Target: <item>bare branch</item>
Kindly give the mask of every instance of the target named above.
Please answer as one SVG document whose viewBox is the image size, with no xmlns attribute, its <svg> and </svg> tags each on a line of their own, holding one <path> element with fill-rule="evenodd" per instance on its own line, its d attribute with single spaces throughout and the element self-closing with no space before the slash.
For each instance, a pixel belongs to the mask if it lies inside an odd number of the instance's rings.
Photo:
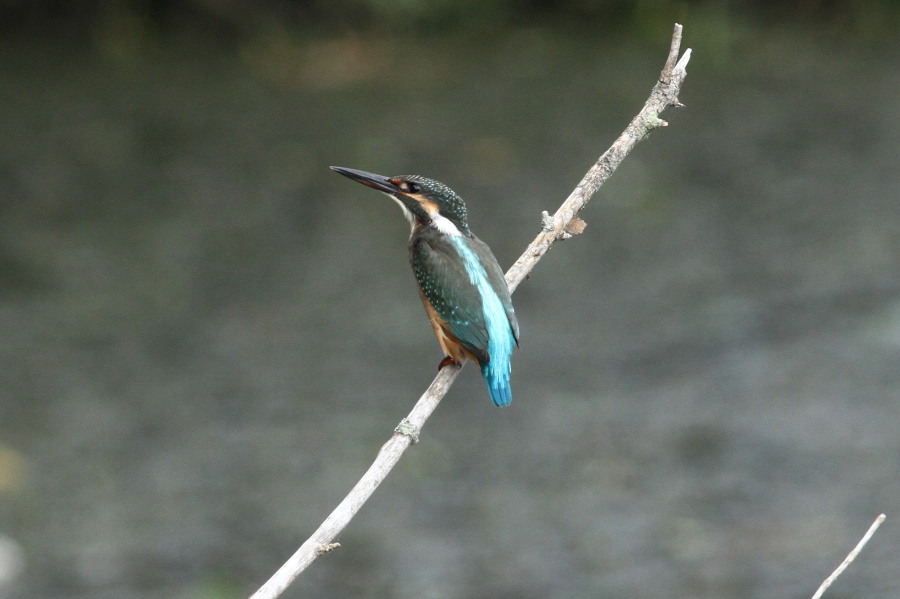
<svg viewBox="0 0 900 599">
<path fill-rule="evenodd" d="M 678 93 L 684 79 L 691 50 L 687 50 L 678 61 L 683 26 L 676 24 L 667 61 L 659 79 L 643 108 L 614 143 L 598 160 L 552 217 L 546 213 L 542 223 L 542 230 L 505 275 L 511 294 L 556 241 L 580 233 L 586 225 L 576 216 L 638 142 L 654 129 L 667 125 L 657 116 L 669 106 L 679 106 Z M 407 448 L 417 440 L 421 429 L 459 374 L 460 367 L 452 365 L 442 369 L 408 415 L 396 428 L 394 434 L 381 449 L 372 465 L 356 485 L 319 528 L 250 599 L 273 599 L 279 596 L 306 567 L 320 555 L 338 547 L 334 540 L 390 472 Z"/>
<path fill-rule="evenodd" d="M 252 595 L 250 599 L 273 599 L 280 596 L 283 592 L 318 556 L 338 548 L 340 544 L 332 542 L 355 515 L 393 468 L 410 445 L 417 441 L 419 431 L 457 377 L 461 367 L 451 364 L 441 369 L 435 379 L 416 404 L 411 412 L 395 429 L 394 434 L 382 447 L 372 465 L 348 494 L 313 534 L 263 586 Z"/>
<path fill-rule="evenodd" d="M 542 230 L 505 275 L 511 292 L 527 277 L 536 264 L 557 240 L 564 239 L 583 230 L 583 223 L 572 224 L 578 214 L 634 147 L 653 130 L 668 124 L 658 117 L 669 106 L 679 107 L 678 94 L 686 75 L 686 67 L 692 51 L 688 48 L 678 61 L 683 26 L 676 24 L 667 61 L 658 81 L 644 106 L 609 149 L 594 164 L 552 217 L 545 213 L 542 219 Z"/>
<path fill-rule="evenodd" d="M 832 574 L 825 579 L 811 599 L 820 599 L 823 594 L 854 560 L 871 538 L 879 527 L 886 519 L 885 514 L 880 514 L 875 520 L 859 542 Z"/>
</svg>

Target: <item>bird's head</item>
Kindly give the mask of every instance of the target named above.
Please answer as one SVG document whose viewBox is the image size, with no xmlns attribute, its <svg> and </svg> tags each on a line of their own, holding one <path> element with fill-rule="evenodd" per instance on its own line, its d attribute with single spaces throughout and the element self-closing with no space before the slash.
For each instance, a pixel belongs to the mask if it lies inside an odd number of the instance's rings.
<svg viewBox="0 0 900 599">
<path fill-rule="evenodd" d="M 386 193 L 400 205 L 407 219 L 413 228 L 417 226 L 433 226 L 444 234 L 471 236 L 467 221 L 467 210 L 464 201 L 451 189 L 438 181 L 418 175 L 400 175 L 388 177 L 364 171 L 332 165 L 331 169 L 347 177 L 365 185 Z"/>
</svg>

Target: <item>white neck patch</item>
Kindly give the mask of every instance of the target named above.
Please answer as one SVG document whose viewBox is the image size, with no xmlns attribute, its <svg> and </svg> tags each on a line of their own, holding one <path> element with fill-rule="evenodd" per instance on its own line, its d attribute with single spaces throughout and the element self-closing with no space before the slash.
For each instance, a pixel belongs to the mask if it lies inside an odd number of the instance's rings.
<svg viewBox="0 0 900 599">
<path fill-rule="evenodd" d="M 445 217 L 436 212 L 430 214 L 433 224 L 438 231 L 447 235 L 454 236 L 460 236 L 461 233 L 455 224 Z"/>
<path fill-rule="evenodd" d="M 438 212 L 429 212 L 429 216 L 433 224 L 438 231 L 449 236 L 460 236 L 461 233 L 456 225 Z M 410 225 L 413 231 L 417 225 L 416 217 L 401 201 L 392 195 L 385 192 L 385 194 L 397 203 Z"/>
</svg>

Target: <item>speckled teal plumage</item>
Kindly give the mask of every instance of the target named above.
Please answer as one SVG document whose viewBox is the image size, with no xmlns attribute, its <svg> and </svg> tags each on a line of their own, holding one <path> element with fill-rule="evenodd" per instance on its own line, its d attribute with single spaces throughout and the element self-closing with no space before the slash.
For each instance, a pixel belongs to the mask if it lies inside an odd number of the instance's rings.
<svg viewBox="0 0 900 599">
<path fill-rule="evenodd" d="M 423 227 L 411 236 L 409 245 L 411 265 L 423 295 L 447 325 L 462 346 L 477 358 L 493 402 L 500 407 L 511 403 L 510 375 L 510 359 L 518 338 L 518 324 L 503 274 L 489 247 L 474 235 L 454 237 L 440 234 L 432 228 Z"/>
</svg>

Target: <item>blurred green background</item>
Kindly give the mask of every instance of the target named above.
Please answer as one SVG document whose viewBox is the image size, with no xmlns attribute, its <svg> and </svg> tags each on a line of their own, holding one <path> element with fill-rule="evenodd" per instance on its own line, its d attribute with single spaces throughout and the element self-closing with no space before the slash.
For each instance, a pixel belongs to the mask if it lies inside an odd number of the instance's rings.
<svg viewBox="0 0 900 599">
<path fill-rule="evenodd" d="M 431 379 L 441 358 L 406 263 L 407 225 L 394 203 L 327 170 L 333 164 L 391 174 L 415 172 L 442 180 L 468 200 L 472 228 L 508 267 L 538 231 L 541 211 L 555 208 L 642 105 L 664 62 L 675 21 L 694 52 L 679 108 L 663 115 L 671 124 L 641 144 L 583 214 L 588 230 L 553 249 L 514 296 L 522 329 L 521 349 L 513 359 L 513 407 L 494 409 L 475 369 L 466 368 L 414 447 L 340 538 L 343 548 L 316 562 L 283 596 L 333 598 L 790 598 L 810 596 L 881 511 L 889 520 L 829 596 L 896 599 L 900 589 L 900 237 L 900 2 L 590 2 L 367 1 L 6 2 L 0 12 L 0 598 L 218 599 L 248 596 L 276 570 L 347 492 Z"/>
</svg>

